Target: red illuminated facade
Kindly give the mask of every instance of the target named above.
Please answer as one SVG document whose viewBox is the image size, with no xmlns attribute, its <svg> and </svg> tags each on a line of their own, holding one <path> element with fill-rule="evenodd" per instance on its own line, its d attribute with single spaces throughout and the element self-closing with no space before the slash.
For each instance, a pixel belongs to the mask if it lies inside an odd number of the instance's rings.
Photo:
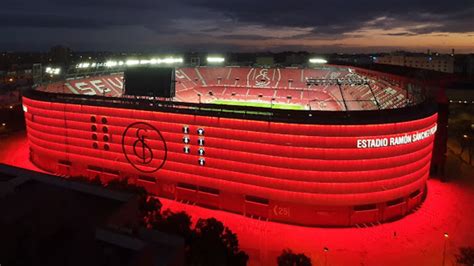
<svg viewBox="0 0 474 266">
<path fill-rule="evenodd" d="M 437 116 L 431 111 L 416 112 L 416 117 L 403 121 L 369 122 L 358 119 L 358 124 L 351 123 L 325 124 L 313 119 L 289 122 L 276 118 L 272 121 L 251 117 L 207 114 L 203 111 L 170 111 L 164 107 L 151 110 L 128 104 L 113 107 L 116 103 L 102 104 L 83 97 L 68 99 L 61 97 L 49 100 L 34 93 L 23 98 L 32 161 L 42 169 L 65 176 L 100 177 L 104 182 L 125 177 L 129 182 L 142 185 L 150 194 L 274 221 L 313 226 L 349 226 L 362 223 L 387 221 L 407 214 L 421 202 L 429 172 L 431 155 Z M 362 147 L 364 140 L 380 147 Z M 405 135 L 411 137 L 411 142 L 399 143 Z M 312 112 L 310 117 L 323 116 L 325 112 Z M 394 113 L 404 110 L 385 110 Z"/>
</svg>

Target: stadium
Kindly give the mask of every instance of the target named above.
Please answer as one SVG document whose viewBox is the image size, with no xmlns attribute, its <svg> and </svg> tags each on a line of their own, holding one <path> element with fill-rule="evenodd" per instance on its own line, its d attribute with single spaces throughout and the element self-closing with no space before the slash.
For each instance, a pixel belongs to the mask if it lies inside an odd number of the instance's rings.
<svg viewBox="0 0 474 266">
<path fill-rule="evenodd" d="M 142 186 L 152 195 L 265 220 L 309 226 L 355 226 L 366 223 L 380 223 L 400 218 L 417 209 L 424 199 L 437 123 L 437 114 L 434 106 L 422 91 L 400 77 L 353 67 L 325 65 L 309 68 L 213 67 L 184 67 L 175 69 L 175 96 L 169 99 L 128 95 L 124 91 L 124 73 L 120 71 L 89 75 L 78 75 L 62 81 L 42 84 L 22 96 L 30 148 L 30 160 L 41 169 L 64 177 L 81 176 L 90 179 L 99 178 L 104 182 L 118 179 Z"/>
</svg>

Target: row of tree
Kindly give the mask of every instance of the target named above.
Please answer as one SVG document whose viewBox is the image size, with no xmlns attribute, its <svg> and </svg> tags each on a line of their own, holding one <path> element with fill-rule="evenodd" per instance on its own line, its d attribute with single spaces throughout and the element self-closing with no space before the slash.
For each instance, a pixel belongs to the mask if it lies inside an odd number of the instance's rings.
<svg viewBox="0 0 474 266">
<path fill-rule="evenodd" d="M 215 218 L 199 219 L 193 229 L 192 224 L 191 216 L 184 212 L 173 212 L 169 209 L 162 211 L 162 204 L 155 197 L 143 196 L 140 205 L 142 225 L 148 228 L 171 234 L 178 235 L 184 238 L 185 242 L 186 263 L 189 265 L 210 265 L 208 266 L 217 265 L 246 265 L 249 258 L 247 254 L 239 249 L 239 245 L 237 235 Z"/>
<path fill-rule="evenodd" d="M 174 212 L 168 209 L 162 210 L 163 204 L 155 197 L 149 196 L 143 188 L 128 184 L 127 180 L 113 180 L 107 184 L 103 184 L 98 177 L 91 180 L 83 178 L 75 179 L 77 180 L 104 186 L 116 190 L 126 191 L 139 194 L 139 217 L 140 225 L 147 228 L 183 237 L 185 241 L 185 248 L 186 262 L 188 265 L 199 266 L 227 265 L 234 266 L 246 265 L 249 258 L 247 254 L 239 249 L 239 245 L 237 235 L 215 218 L 199 219 L 193 228 L 192 223 L 191 216 L 184 212 Z M 291 250 L 287 249 L 282 251 L 281 255 L 277 259 L 278 266 L 312 266 L 310 258 L 302 254 L 293 253 Z"/>
<path fill-rule="evenodd" d="M 193 228 L 192 223 L 191 216 L 184 212 L 174 212 L 168 209 L 162 211 L 162 203 L 155 197 L 149 196 L 143 188 L 128 183 L 126 179 L 117 180 L 113 180 L 104 185 L 98 177 L 88 181 L 84 178 L 76 178 L 77 181 L 84 181 L 95 184 L 104 186 L 111 189 L 135 193 L 139 195 L 139 202 L 138 206 L 139 212 L 139 224 L 147 228 L 179 236 L 185 240 L 185 248 L 186 264 L 196 266 L 219 266 L 224 265 L 235 266 L 246 265 L 249 258 L 247 254 L 239 249 L 239 245 L 237 235 L 215 218 L 199 219 Z"/>
</svg>

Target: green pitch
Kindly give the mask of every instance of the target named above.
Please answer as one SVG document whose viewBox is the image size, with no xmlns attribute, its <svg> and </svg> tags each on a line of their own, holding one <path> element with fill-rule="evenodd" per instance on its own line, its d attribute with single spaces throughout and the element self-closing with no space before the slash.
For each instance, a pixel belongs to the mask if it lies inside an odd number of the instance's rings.
<svg viewBox="0 0 474 266">
<path fill-rule="evenodd" d="M 272 108 L 276 109 L 297 110 L 305 110 L 304 106 L 296 104 L 291 104 L 273 103 L 275 104 L 260 102 L 249 102 L 241 101 L 221 100 L 216 100 L 211 103 L 225 105 L 247 106 L 253 107 Z"/>
</svg>

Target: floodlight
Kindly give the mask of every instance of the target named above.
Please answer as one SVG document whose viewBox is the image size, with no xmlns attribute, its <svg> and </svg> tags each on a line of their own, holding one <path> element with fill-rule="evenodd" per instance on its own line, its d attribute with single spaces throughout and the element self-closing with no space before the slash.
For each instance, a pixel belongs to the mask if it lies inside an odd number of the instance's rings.
<svg viewBox="0 0 474 266">
<path fill-rule="evenodd" d="M 141 62 L 138 60 L 130 60 L 132 59 L 126 61 L 126 65 L 130 66 L 137 65 Z"/>
<path fill-rule="evenodd" d="M 308 62 L 315 64 L 326 64 L 327 62 L 327 60 L 320 58 L 312 58 L 308 60 L 310 61 Z"/>
<path fill-rule="evenodd" d="M 210 63 L 223 63 L 225 60 L 225 58 L 221 57 L 207 57 L 207 62 Z"/>
</svg>

